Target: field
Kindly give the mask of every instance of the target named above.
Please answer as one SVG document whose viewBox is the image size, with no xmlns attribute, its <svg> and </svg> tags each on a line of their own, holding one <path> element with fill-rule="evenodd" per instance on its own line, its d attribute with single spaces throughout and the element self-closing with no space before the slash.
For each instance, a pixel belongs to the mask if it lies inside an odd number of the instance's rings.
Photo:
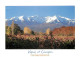
<svg viewBox="0 0 80 57">
<path fill-rule="evenodd" d="M 6 35 L 6 49 L 74 49 L 75 47 L 75 40 L 74 36 L 57 36 L 51 37 L 49 34 L 48 36 L 44 35 L 35 35 L 37 36 L 33 35 L 24 35 L 10 36 Z"/>
</svg>

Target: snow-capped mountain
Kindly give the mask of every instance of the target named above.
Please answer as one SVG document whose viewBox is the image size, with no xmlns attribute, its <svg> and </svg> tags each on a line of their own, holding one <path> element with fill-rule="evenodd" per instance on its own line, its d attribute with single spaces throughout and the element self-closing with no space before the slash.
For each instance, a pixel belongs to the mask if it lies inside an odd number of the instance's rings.
<svg viewBox="0 0 80 57">
<path fill-rule="evenodd" d="M 38 28 L 39 30 L 42 29 L 44 30 L 44 28 L 47 29 L 48 27 L 52 29 L 57 28 L 55 27 L 66 26 L 74 26 L 75 24 L 75 19 L 71 19 L 66 17 L 58 16 L 48 16 L 44 17 L 36 16 L 28 16 L 30 17 L 23 16 L 19 16 L 17 17 L 13 17 L 9 19 L 6 19 L 6 23 L 7 21 L 8 25 L 12 25 L 11 24 L 14 19 L 14 23 L 18 24 L 22 29 L 26 26 L 27 26 L 33 29 L 34 31 L 34 29 L 37 30 L 34 28 Z"/>
<path fill-rule="evenodd" d="M 49 16 L 45 17 L 33 16 L 28 17 L 24 16 L 20 16 L 18 17 L 13 17 L 9 19 L 6 19 L 6 21 L 10 21 L 11 20 L 12 21 L 13 20 L 17 22 L 19 21 L 24 22 L 26 21 L 27 23 L 27 21 L 30 22 L 45 23 L 66 23 L 64 22 L 71 23 L 75 23 L 75 20 L 74 19 L 70 19 L 65 17 L 57 16 Z"/>
</svg>

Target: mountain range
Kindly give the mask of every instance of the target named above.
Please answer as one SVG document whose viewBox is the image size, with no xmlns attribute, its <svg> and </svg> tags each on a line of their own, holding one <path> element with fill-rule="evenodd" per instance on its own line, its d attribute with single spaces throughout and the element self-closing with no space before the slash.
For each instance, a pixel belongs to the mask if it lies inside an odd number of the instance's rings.
<svg viewBox="0 0 80 57">
<path fill-rule="evenodd" d="M 40 32 L 45 32 L 47 28 L 50 28 L 52 31 L 55 27 L 56 28 L 63 26 L 75 26 L 75 19 L 71 19 L 66 17 L 58 16 L 49 16 L 43 17 L 39 16 L 35 15 L 37 16 L 28 16 L 30 17 L 22 16 L 16 16 L 9 19 L 5 19 L 8 26 L 10 26 L 12 23 L 13 20 L 14 22 L 15 23 L 19 25 L 21 29 L 25 29 L 23 28 L 26 27 L 26 26 L 33 30 L 33 31 Z"/>
</svg>

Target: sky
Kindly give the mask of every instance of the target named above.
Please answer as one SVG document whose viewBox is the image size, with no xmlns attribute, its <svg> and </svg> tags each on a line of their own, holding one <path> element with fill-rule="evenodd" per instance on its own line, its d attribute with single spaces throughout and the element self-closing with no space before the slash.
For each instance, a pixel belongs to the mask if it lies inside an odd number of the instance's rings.
<svg viewBox="0 0 80 57">
<path fill-rule="evenodd" d="M 53 15 L 66 17 L 71 19 L 75 19 L 75 7 L 73 6 L 6 6 L 6 10 L 5 8 L 6 14 L 6 19 L 10 19 L 11 17 L 18 16 L 29 16 L 27 17 L 32 16 L 33 16 L 37 15 L 42 17 L 51 16 L 55 16 Z"/>
</svg>

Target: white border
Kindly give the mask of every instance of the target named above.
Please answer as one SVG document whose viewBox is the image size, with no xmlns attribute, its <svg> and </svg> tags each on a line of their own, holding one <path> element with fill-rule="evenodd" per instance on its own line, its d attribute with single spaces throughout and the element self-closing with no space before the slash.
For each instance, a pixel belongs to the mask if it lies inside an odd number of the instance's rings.
<svg viewBox="0 0 80 57">
<path fill-rule="evenodd" d="M 0 57 L 30 57 L 30 54 L 26 53 L 29 51 L 27 49 L 17 50 L 6 50 L 5 47 L 5 6 L 70 6 L 68 5 L 73 6 L 71 5 L 75 6 L 75 37 L 76 41 L 75 45 L 76 45 L 74 50 L 70 50 L 66 49 L 67 50 L 63 49 L 58 49 L 60 50 L 56 49 L 51 50 L 53 49 L 46 49 L 49 50 L 53 51 L 53 54 L 50 54 L 50 57 L 53 57 L 51 56 L 56 57 L 79 57 L 80 55 L 80 43 L 79 45 L 80 41 L 80 1 L 78 0 L 5 0 L 7 1 L 3 0 L 0 0 Z"/>
</svg>

